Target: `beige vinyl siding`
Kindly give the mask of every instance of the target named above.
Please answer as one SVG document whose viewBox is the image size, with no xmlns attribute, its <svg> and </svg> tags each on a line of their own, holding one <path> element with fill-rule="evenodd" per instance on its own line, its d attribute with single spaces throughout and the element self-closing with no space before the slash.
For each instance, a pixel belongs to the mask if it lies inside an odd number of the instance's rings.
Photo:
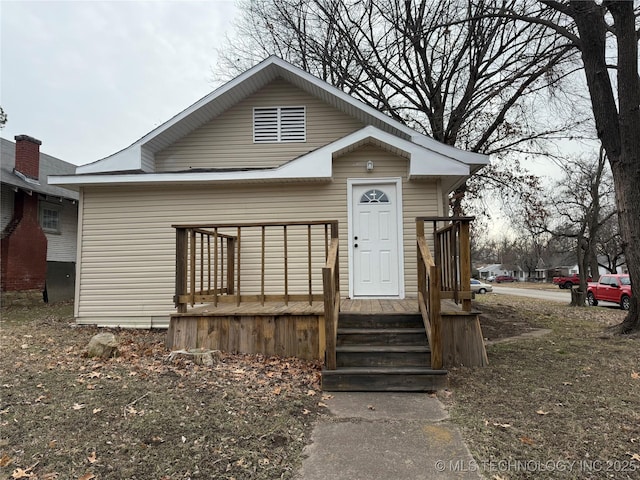
<svg viewBox="0 0 640 480">
<path fill-rule="evenodd" d="M 334 180 L 329 183 L 305 183 L 193 186 L 163 186 L 86 188 L 84 192 L 82 227 L 83 231 L 77 313 L 79 323 L 96 323 L 100 325 L 141 326 L 166 326 L 173 307 L 175 264 L 175 232 L 171 224 L 253 222 L 264 221 L 325 220 L 337 219 L 340 223 L 340 255 L 342 296 L 347 296 L 349 282 L 348 271 L 347 178 L 403 177 L 404 214 L 405 290 L 408 296 L 415 295 L 415 217 L 419 215 L 437 215 L 439 202 L 436 182 L 407 182 L 407 160 L 390 154 L 375 147 L 367 146 L 334 161 Z M 243 233 L 242 272 L 242 293 L 259 293 L 260 252 L 256 242 L 250 249 L 251 238 L 259 239 L 259 229 L 250 234 Z M 302 264 L 290 265 L 290 292 L 307 293 L 306 258 Z M 322 292 L 321 270 L 324 247 L 318 236 L 314 238 L 314 251 L 318 253 L 313 266 L 313 291 Z M 289 255 L 306 251 L 306 237 L 290 238 Z M 267 288 L 279 288 L 283 279 L 275 272 L 267 278 Z M 281 265 L 282 253 L 277 249 L 268 253 L 268 263 Z M 366 160 L 374 160 L 374 172 L 366 173 Z"/>
<path fill-rule="evenodd" d="M 181 171 L 200 168 L 242 168 L 275 167 L 336 140 L 363 127 L 362 123 L 330 106 L 303 91 L 280 79 L 273 82 L 259 92 L 250 96 L 218 117 L 164 150 L 155 154 L 156 172 Z M 304 106 L 306 110 L 306 142 L 276 143 L 253 143 L 253 107 L 280 107 L 282 106 Z"/>
<path fill-rule="evenodd" d="M 47 239 L 47 261 L 64 262 L 76 262 L 77 224 L 78 226 L 77 202 L 73 203 L 67 200 L 57 203 L 60 208 L 60 233 L 53 233 L 45 232 Z"/>
</svg>

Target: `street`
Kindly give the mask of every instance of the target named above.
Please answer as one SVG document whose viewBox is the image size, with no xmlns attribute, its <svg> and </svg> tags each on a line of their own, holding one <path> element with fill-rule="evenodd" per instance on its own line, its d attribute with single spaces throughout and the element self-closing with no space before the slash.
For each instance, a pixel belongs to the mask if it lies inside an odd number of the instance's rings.
<svg viewBox="0 0 640 480">
<path fill-rule="evenodd" d="M 520 296 L 569 304 L 571 300 L 570 290 L 559 289 L 555 290 L 542 289 L 509 287 L 501 285 L 493 284 L 493 292 L 499 294 Z M 617 305 L 616 303 L 600 301 L 599 306 L 608 307 L 613 307 Z"/>
<path fill-rule="evenodd" d="M 523 288 L 510 287 L 494 284 L 493 289 L 494 293 L 501 294 L 521 296 L 543 300 L 549 300 L 559 302 L 570 303 L 571 299 L 570 291 L 559 289 L 556 291 L 546 289 L 542 290 Z"/>
</svg>

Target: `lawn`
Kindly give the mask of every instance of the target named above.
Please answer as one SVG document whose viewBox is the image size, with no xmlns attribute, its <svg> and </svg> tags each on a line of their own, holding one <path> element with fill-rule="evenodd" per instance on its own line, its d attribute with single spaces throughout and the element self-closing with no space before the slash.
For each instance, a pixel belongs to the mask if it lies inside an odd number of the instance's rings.
<svg viewBox="0 0 640 480">
<path fill-rule="evenodd" d="M 183 358 L 169 362 L 164 343 L 165 331 L 134 330 L 112 330 L 120 341 L 120 356 L 103 361 L 86 357 L 86 345 L 98 329 L 74 326 L 71 304 L 31 308 L 2 308 L 2 355 L 0 365 L 0 478 L 61 479 L 182 479 L 191 478 L 260 479 L 291 478 L 300 464 L 302 448 L 308 441 L 315 417 L 324 409 L 319 384 L 319 366 L 296 360 L 225 354 L 213 367 L 198 366 Z"/>
<path fill-rule="evenodd" d="M 170 361 L 164 344 L 165 330 L 111 330 L 119 338 L 120 356 L 106 360 L 86 358 L 86 345 L 98 329 L 73 325 L 71 304 L 26 308 L 2 308 L 0 375 L 0 478 L 61 479 L 260 479 L 293 478 L 301 463 L 303 451 L 318 416 L 327 414 L 319 387 L 319 365 L 297 360 L 244 355 L 223 355 L 213 367 L 196 365 L 184 357 Z M 486 478 L 494 480 L 540 478 L 640 479 L 640 338 L 609 336 L 606 326 L 620 321 L 625 313 L 615 308 L 570 308 L 561 304 L 491 294 L 476 297 L 475 305 L 483 311 L 482 321 L 490 362 L 487 368 L 460 368 L 450 371 L 450 389 L 438 393 L 462 433 Z"/>
<path fill-rule="evenodd" d="M 619 337 L 608 334 L 606 327 L 621 321 L 625 313 L 615 308 L 572 308 L 562 304 L 500 295 L 478 296 L 476 306 L 485 312 L 486 330 L 497 331 L 502 325 L 513 334 L 545 328 L 549 332 L 540 336 L 507 341 L 497 340 L 487 347 L 490 364 L 487 368 L 459 368 L 450 372 L 450 390 L 438 393 L 449 409 L 453 421 L 459 425 L 480 469 L 488 479 L 561 478 L 614 479 L 640 478 L 640 341 L 638 337 Z"/>
</svg>

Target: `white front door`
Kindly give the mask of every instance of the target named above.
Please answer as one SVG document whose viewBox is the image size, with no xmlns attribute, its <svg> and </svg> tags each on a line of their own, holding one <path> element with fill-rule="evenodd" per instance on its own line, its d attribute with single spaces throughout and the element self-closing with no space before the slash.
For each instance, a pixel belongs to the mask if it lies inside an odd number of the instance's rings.
<svg viewBox="0 0 640 480">
<path fill-rule="evenodd" d="M 352 184 L 351 204 L 352 208 L 350 238 L 353 263 L 352 279 L 354 296 L 400 296 L 400 260 L 398 245 L 398 199 L 396 183 L 372 184 Z"/>
</svg>

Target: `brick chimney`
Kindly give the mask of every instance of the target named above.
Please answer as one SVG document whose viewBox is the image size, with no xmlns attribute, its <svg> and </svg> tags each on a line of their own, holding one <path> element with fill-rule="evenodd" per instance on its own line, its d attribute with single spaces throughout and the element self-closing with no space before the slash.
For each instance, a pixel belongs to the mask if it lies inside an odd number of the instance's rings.
<svg viewBox="0 0 640 480">
<path fill-rule="evenodd" d="M 42 143 L 41 141 L 27 135 L 18 135 L 14 137 L 16 142 L 15 153 L 15 171 L 20 173 L 25 176 L 35 180 L 39 180 L 39 164 L 40 154 L 39 150 Z"/>
<path fill-rule="evenodd" d="M 13 199 L 14 206 L 12 219 L 3 230 L 0 240 L 0 255 L 2 259 L 0 263 L 0 288 L 1 292 L 14 291 L 27 291 L 34 292 L 41 298 L 41 293 L 45 288 L 47 265 L 46 257 L 47 253 L 47 239 L 39 223 L 38 215 L 39 211 L 38 193 L 27 190 L 17 189 Z M 38 180 L 39 175 L 40 141 L 26 135 L 19 135 L 14 137 L 16 141 L 15 156 L 15 172 L 29 180 Z"/>
</svg>

